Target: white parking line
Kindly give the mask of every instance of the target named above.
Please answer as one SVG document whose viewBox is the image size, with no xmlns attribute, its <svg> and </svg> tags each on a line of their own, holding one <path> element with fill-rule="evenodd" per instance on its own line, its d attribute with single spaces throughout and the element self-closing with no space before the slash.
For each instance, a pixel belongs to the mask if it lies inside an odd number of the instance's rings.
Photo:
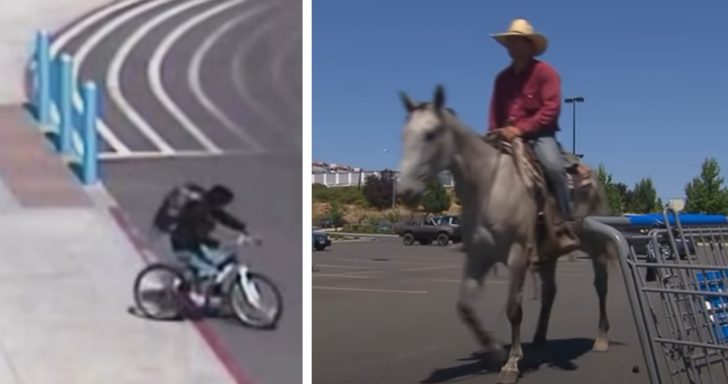
<svg viewBox="0 0 728 384">
<path fill-rule="evenodd" d="M 412 280 L 421 281 L 441 282 L 448 283 L 455 283 L 460 284 L 462 281 L 459 279 L 436 278 L 427 278 L 425 279 L 414 279 Z M 498 284 L 508 284 L 509 282 L 510 281 L 504 280 L 496 280 L 490 279 L 486 277 L 484 280 L 485 285 Z"/>
<path fill-rule="evenodd" d="M 341 274 L 331 273 L 314 273 L 313 278 L 331 277 L 338 278 L 362 279 L 370 279 L 375 278 L 372 276 L 368 276 L 354 275 L 339 273 Z"/>
<path fill-rule="evenodd" d="M 259 103 L 257 99 L 252 96 L 245 79 L 242 75 L 244 69 L 243 62 L 243 57 L 251 47 L 253 42 L 255 42 L 270 30 L 278 26 L 274 19 L 269 20 L 264 25 L 244 37 L 243 41 L 233 54 L 233 59 L 230 74 L 237 94 L 256 111 L 259 116 L 269 125 L 269 129 L 279 131 L 275 114 L 268 109 L 266 105 Z"/>
<path fill-rule="evenodd" d="M 438 278 L 429 278 L 431 279 L 426 279 L 427 281 L 438 282 L 457 283 L 461 283 L 461 280 L 457 279 Z"/>
<path fill-rule="evenodd" d="M 432 270 L 451 269 L 461 269 L 463 265 L 441 265 L 439 266 L 424 267 L 403 269 L 399 270 L 399 272 L 407 272 L 428 271 Z"/>
<path fill-rule="evenodd" d="M 313 276 L 336 276 L 341 277 L 362 278 L 373 278 L 373 276 L 363 276 L 366 275 L 379 274 L 383 272 L 379 270 L 366 270 L 364 271 L 349 272 L 329 273 L 317 273 Z"/>
<path fill-rule="evenodd" d="M 283 86 L 282 75 L 281 76 L 283 63 L 285 63 L 285 59 L 289 57 L 296 43 L 301 44 L 301 35 L 299 29 L 298 33 L 293 35 L 280 51 L 281 53 L 274 58 L 272 66 L 273 82 L 285 102 L 289 108 L 296 108 L 301 104 L 296 102 L 290 95 L 289 89 Z"/>
<path fill-rule="evenodd" d="M 157 160 L 187 158 L 205 158 L 236 157 L 250 157 L 259 158 L 265 156 L 289 156 L 290 152 L 283 152 L 267 151 L 263 153 L 255 153 L 248 151 L 226 151 L 223 153 L 212 153 L 207 151 L 187 150 L 183 150 L 168 154 L 155 151 L 138 151 L 125 155 L 114 153 L 103 153 L 99 154 L 100 160 L 111 161 L 138 160 Z"/>
<path fill-rule="evenodd" d="M 105 153 L 101 153 L 99 156 L 100 160 L 114 160 L 137 159 L 153 159 L 176 158 L 194 158 L 219 157 L 231 154 L 229 153 L 213 153 L 206 151 L 176 151 L 172 153 L 165 153 L 153 151 L 137 151 L 129 154 Z"/>
<path fill-rule="evenodd" d="M 136 44 L 147 34 L 154 28 L 171 17 L 188 9 L 208 1 L 209 0 L 193 0 L 173 7 L 167 10 L 147 21 L 140 27 L 120 46 L 112 60 L 107 73 L 107 87 L 113 100 L 115 101 L 118 107 L 144 135 L 157 146 L 161 152 L 168 154 L 174 153 L 174 149 L 161 138 L 157 133 L 130 104 L 123 95 L 120 88 L 120 75 L 125 61 Z M 160 0 L 165 2 L 170 0 Z"/>
<path fill-rule="evenodd" d="M 371 269 L 370 267 L 356 266 L 347 266 L 341 265 L 325 264 L 315 263 L 316 266 L 323 267 L 341 269 Z"/>
<path fill-rule="evenodd" d="M 428 267 L 433 266 L 443 266 L 442 262 L 411 261 L 389 260 L 384 261 L 364 259 L 359 260 L 355 259 L 346 259 L 342 258 L 335 261 L 337 262 L 346 263 L 361 263 L 365 264 L 394 265 L 403 265 L 426 266 Z"/>
<path fill-rule="evenodd" d="M 428 291 L 403 290 L 376 289 L 360 288 L 333 287 L 331 286 L 312 286 L 313 289 L 324 290 L 344 291 L 367 292 L 393 293 L 416 294 L 428 294 Z"/>
<path fill-rule="evenodd" d="M 62 51 L 66 44 L 79 35 L 86 29 L 95 23 L 120 9 L 139 3 L 144 0 L 125 0 L 116 2 L 108 6 L 101 8 L 85 17 L 54 37 L 50 45 L 50 53 L 51 57 L 57 57 Z M 123 154 L 128 153 L 129 149 L 115 137 L 111 131 L 106 132 L 102 132 L 103 137 L 110 143 L 114 149 Z M 79 132 L 74 131 L 72 134 L 72 143 L 78 153 L 83 153 L 83 146 L 81 136 Z M 51 118 L 56 124 L 60 124 L 60 112 L 56 104 L 51 104 Z M 99 118 L 96 126 L 101 127 L 103 123 Z M 32 64 L 31 68 L 36 68 Z"/>
<path fill-rule="evenodd" d="M 122 8 L 138 3 L 145 0 L 127 0 L 116 2 L 108 6 L 102 8 L 69 27 L 69 28 L 62 33 L 56 36 L 50 46 L 51 55 L 54 57 L 62 50 L 67 43 L 93 24 Z"/>
<path fill-rule="evenodd" d="M 74 70 L 74 79 L 81 80 L 78 76 L 80 69 L 89 53 L 104 39 L 120 26 L 137 16 L 147 11 L 163 5 L 173 0 L 152 0 L 111 20 L 92 35 L 83 43 L 74 56 L 75 61 Z M 124 145 L 108 127 L 102 119 L 98 120 L 98 129 L 102 136 L 115 152 L 122 154 L 127 154 L 131 153 L 130 149 Z M 82 100 L 78 89 L 75 89 L 73 96 L 74 107 L 80 111 L 83 110 L 82 105 Z M 169 146 L 160 139 L 156 143 L 162 152 L 172 150 Z M 153 142 L 156 137 L 155 133 L 144 132 Z M 113 98 L 114 91 L 108 81 L 106 85 Z M 118 88 L 118 80 L 116 85 Z"/>
<path fill-rule="evenodd" d="M 245 129 L 234 122 L 221 110 L 213 103 L 204 91 L 200 79 L 202 63 L 208 52 L 219 39 L 237 25 L 261 13 L 269 7 L 265 5 L 259 8 L 252 10 L 230 20 L 225 23 L 206 38 L 201 46 L 193 55 L 188 72 L 188 82 L 192 91 L 203 106 L 222 123 L 226 129 L 240 138 L 258 152 L 262 151 L 262 147 Z"/>
<path fill-rule="evenodd" d="M 216 153 L 222 152 L 222 150 L 206 137 L 198 127 L 191 120 L 174 102 L 164 88 L 161 77 L 162 73 L 162 62 L 167 53 L 177 40 L 195 26 L 206 19 L 226 10 L 243 2 L 245 0 L 233 0 L 222 3 L 196 15 L 178 26 L 170 33 L 165 37 L 154 52 L 148 66 L 147 76 L 152 90 L 156 97 L 177 121 L 206 148 L 210 151 Z M 167 15 L 161 15 L 153 21 L 149 24 L 161 23 L 180 12 L 175 12 Z M 204 0 L 191 1 L 185 9 L 206 1 Z"/>
<path fill-rule="evenodd" d="M 353 275 L 372 274 L 377 274 L 382 272 L 384 271 L 378 270 L 366 270 L 366 271 L 346 272 L 340 273 L 342 274 L 349 275 Z"/>
</svg>

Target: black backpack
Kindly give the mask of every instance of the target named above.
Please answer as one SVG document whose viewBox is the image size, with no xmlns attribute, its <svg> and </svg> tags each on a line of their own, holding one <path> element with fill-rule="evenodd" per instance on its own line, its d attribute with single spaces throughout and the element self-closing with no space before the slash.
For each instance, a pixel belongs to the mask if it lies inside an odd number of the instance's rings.
<svg viewBox="0 0 728 384">
<path fill-rule="evenodd" d="M 193 183 L 186 184 L 173 188 L 165 197 L 156 212 L 153 221 L 153 226 L 158 230 L 165 233 L 169 233 L 175 230 L 179 218 L 187 207 L 194 203 L 202 200 L 206 191 L 203 187 Z"/>
</svg>

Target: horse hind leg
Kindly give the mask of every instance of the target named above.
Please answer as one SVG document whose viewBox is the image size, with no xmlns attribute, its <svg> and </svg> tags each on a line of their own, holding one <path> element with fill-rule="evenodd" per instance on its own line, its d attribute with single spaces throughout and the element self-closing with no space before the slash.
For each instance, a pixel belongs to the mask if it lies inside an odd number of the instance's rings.
<svg viewBox="0 0 728 384">
<path fill-rule="evenodd" d="M 541 307 L 536 330 L 533 342 L 535 346 L 541 346 L 545 344 L 547 339 L 546 337 L 553 305 L 557 290 L 555 277 L 556 267 L 556 260 L 550 260 L 544 263 L 539 270 L 542 286 L 541 290 L 542 298 Z"/>
<path fill-rule="evenodd" d="M 527 272 L 527 274 L 531 277 L 532 287 L 532 293 L 531 300 L 538 300 L 540 290 L 539 289 L 539 280 L 537 274 L 538 272 L 533 270 L 533 268 L 529 268 Z"/>
<path fill-rule="evenodd" d="M 606 352 L 609 348 L 608 333 L 610 326 L 607 315 L 606 302 L 608 287 L 608 255 L 609 250 L 604 250 L 592 256 L 593 267 L 595 275 L 594 284 L 597 294 L 599 302 L 599 313 L 598 334 L 593 346 L 593 351 L 600 352 Z"/>
</svg>

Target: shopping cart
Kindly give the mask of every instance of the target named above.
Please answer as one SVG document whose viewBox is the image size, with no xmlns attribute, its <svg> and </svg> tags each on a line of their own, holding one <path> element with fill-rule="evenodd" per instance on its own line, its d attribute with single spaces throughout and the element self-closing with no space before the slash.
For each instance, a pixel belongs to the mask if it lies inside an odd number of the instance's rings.
<svg viewBox="0 0 728 384">
<path fill-rule="evenodd" d="M 728 383 L 728 217 L 720 215 L 679 214 L 667 208 L 662 214 L 644 215 L 630 215 L 623 217 L 589 217 L 585 222 L 588 228 L 613 240 L 618 250 L 619 260 L 645 361 L 651 383 Z M 650 228 L 646 235 L 649 242 L 646 255 L 637 254 L 623 233 L 638 227 Z"/>
</svg>

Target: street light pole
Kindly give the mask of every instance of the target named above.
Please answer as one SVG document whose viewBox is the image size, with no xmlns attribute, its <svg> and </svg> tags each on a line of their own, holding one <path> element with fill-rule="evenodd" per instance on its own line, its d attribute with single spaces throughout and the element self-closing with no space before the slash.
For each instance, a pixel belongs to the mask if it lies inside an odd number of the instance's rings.
<svg viewBox="0 0 728 384">
<path fill-rule="evenodd" d="M 396 195 L 395 189 L 396 183 L 396 178 L 393 170 L 392 175 L 392 208 L 394 211 L 395 207 Z"/>
<path fill-rule="evenodd" d="M 396 179 L 395 172 L 393 169 L 391 173 L 392 185 L 392 207 L 393 211 L 395 209 L 396 195 L 396 188 L 395 190 L 396 184 Z M 389 151 L 387 148 L 383 149 L 383 153 L 388 153 Z"/>
<path fill-rule="evenodd" d="M 568 104 L 572 104 L 572 113 L 573 111 L 572 118 L 572 151 L 576 156 L 576 103 L 583 102 L 585 101 L 583 97 L 573 97 L 569 98 L 566 98 L 565 101 Z"/>
</svg>

